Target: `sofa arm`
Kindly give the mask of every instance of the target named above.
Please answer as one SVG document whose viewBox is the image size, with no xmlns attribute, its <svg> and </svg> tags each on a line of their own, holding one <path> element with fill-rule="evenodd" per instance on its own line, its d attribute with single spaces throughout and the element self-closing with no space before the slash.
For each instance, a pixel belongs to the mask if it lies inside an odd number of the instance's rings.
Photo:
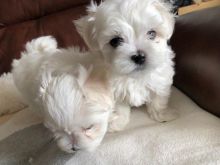
<svg viewBox="0 0 220 165">
<path fill-rule="evenodd" d="M 171 40 L 172 47 L 176 54 L 175 63 L 176 61 L 176 74 L 174 78 L 174 85 L 186 94 L 200 106 L 210 112 L 220 117 L 220 20 L 219 22 L 220 14 L 220 7 L 216 7 L 192 13 L 182 16 L 180 16 L 177 20 L 174 34 Z"/>
</svg>

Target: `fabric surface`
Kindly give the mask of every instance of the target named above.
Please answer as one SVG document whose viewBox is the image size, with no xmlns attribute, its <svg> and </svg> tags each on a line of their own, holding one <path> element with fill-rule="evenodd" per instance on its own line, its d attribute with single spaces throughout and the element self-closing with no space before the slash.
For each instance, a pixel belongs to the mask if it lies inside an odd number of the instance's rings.
<svg viewBox="0 0 220 165">
<path fill-rule="evenodd" d="M 85 47 L 84 42 L 76 31 L 73 24 L 73 20 L 77 19 L 85 14 L 85 5 L 88 4 L 89 0 L 78 1 L 71 0 L 57 1 L 42 0 L 36 1 L 22 0 L 22 3 L 18 3 L 14 0 L 9 0 L 13 2 L 11 6 L 9 1 L 5 1 L 0 8 L 0 75 L 5 72 L 9 72 L 11 70 L 11 66 L 12 60 L 16 58 L 20 58 L 20 53 L 24 50 L 24 46 L 26 42 L 43 35 L 53 35 L 57 39 L 59 47 L 64 47 L 68 46 L 77 45 Z M 4 10 L 7 10 L 8 14 L 4 15 Z M 12 16 L 9 15 L 12 14 Z"/>
<path fill-rule="evenodd" d="M 10 74 L 3 74 L 0 78 L 0 117 L 2 114 L 11 113 L 24 109 L 24 108 L 28 106 L 24 103 L 24 102 L 21 96 L 17 90 L 13 81 L 12 75 Z"/>
<path fill-rule="evenodd" d="M 46 15 L 64 10 L 80 5 L 91 2 L 89 1 L 91 0 L 61 0 L 63 1 L 57 0 L 18 0 L 20 1 L 14 0 L 9 0 L 5 1 L 2 1 L 0 7 L 0 19 L 1 23 L 0 27 L 6 27 L 6 26 L 34 19 L 37 19 Z"/>
<path fill-rule="evenodd" d="M 26 164 L 43 165 L 41 164 L 54 165 L 112 165 L 116 164 L 125 165 L 181 165 L 203 165 L 220 164 L 220 120 L 216 117 L 201 109 L 188 98 L 175 88 L 173 88 L 170 103 L 170 107 L 174 108 L 180 113 L 180 117 L 175 121 L 163 123 L 159 123 L 152 120 L 148 116 L 144 108 L 132 109 L 131 121 L 125 130 L 117 133 L 108 133 L 105 137 L 101 145 L 96 151 L 91 153 L 80 151 L 73 155 L 64 153 L 58 149 L 51 134 L 42 124 L 37 124 L 41 121 L 27 108 L 17 113 L 8 121 L 0 126 L 0 165 Z"/>
</svg>

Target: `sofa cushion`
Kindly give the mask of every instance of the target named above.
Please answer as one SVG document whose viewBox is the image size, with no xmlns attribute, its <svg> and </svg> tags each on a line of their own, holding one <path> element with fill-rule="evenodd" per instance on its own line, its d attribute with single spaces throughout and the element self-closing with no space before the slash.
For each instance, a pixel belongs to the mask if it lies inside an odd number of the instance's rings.
<svg viewBox="0 0 220 165">
<path fill-rule="evenodd" d="M 220 117 L 220 20 L 219 22 L 220 14 L 220 7 L 217 7 L 192 13 L 182 16 L 177 19 L 175 30 L 171 42 L 171 44 L 176 54 L 175 63 L 176 61 L 176 75 L 174 79 L 174 84 L 191 98 L 199 105 L 208 111 Z"/>
<path fill-rule="evenodd" d="M 9 25 L 0 28 L 0 74 L 11 71 L 11 65 L 13 58 L 20 58 L 20 53 L 24 48 L 25 43 L 30 40 L 37 37 L 45 35 L 53 35 L 58 41 L 59 47 L 64 47 L 72 45 L 78 45 L 83 47 L 85 46 L 83 41 L 77 32 L 73 24 L 73 20 L 77 19 L 85 13 L 85 4 L 79 5 L 71 7 L 67 9 L 58 11 L 35 19 Z M 12 22 L 15 20 L 7 20 Z"/>
<path fill-rule="evenodd" d="M 6 122 L 0 126 L 0 164 L 15 164 L 52 165 L 56 165 L 60 164 L 65 165 L 131 165 L 177 165 L 181 164 L 190 165 L 217 165 L 220 161 L 220 120 L 216 117 L 204 111 L 196 105 L 188 98 L 175 88 L 173 87 L 170 102 L 170 106 L 175 109 L 180 113 L 180 117 L 174 121 L 163 123 L 156 122 L 150 119 L 145 108 L 134 108 L 131 114 L 131 121 L 124 131 L 113 133 L 107 133 L 101 144 L 96 151 L 92 152 L 79 151 L 74 155 L 70 154 L 66 154 L 58 148 L 50 132 L 41 124 L 37 124 L 39 121 L 30 109 L 25 109 L 15 114 Z"/>
<path fill-rule="evenodd" d="M 32 19 L 36 19 L 43 16 L 56 12 L 70 8 L 72 8 L 75 6 L 87 3 L 90 1 L 88 0 L 61 0 L 63 1 L 57 0 L 18 0 L 20 1 L 14 0 L 5 0 L 7 1 L 2 1 L 0 7 L 0 27 L 2 27 L 17 23 L 19 23 L 23 21 L 27 21 Z"/>
</svg>

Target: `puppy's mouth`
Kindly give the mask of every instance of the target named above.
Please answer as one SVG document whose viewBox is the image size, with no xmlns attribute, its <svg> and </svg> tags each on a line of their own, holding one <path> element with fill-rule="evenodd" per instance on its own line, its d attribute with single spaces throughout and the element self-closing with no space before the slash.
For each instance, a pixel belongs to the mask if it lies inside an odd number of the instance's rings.
<svg viewBox="0 0 220 165">
<path fill-rule="evenodd" d="M 73 147 L 70 149 L 74 152 L 76 152 L 80 150 L 81 149 L 77 147 Z"/>
<path fill-rule="evenodd" d="M 131 75 L 139 73 L 145 70 L 146 69 L 146 65 L 145 64 L 139 65 L 137 63 L 134 67 L 133 65 L 133 69 L 126 73 L 122 73 L 122 74 Z"/>
<path fill-rule="evenodd" d="M 137 66 L 135 70 L 136 71 L 140 71 L 145 69 L 145 64 L 141 64 L 143 65 L 137 65 Z"/>
<path fill-rule="evenodd" d="M 139 72 L 145 70 L 146 66 L 145 64 L 139 65 L 137 64 L 135 68 L 132 72 Z"/>
</svg>

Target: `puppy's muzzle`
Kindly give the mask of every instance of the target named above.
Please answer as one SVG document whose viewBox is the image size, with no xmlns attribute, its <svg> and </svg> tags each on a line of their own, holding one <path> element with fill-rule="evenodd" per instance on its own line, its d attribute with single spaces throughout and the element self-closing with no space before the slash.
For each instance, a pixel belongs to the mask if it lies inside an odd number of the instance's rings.
<svg viewBox="0 0 220 165">
<path fill-rule="evenodd" d="M 139 50 L 139 52 L 138 50 L 136 55 L 132 55 L 131 58 L 131 59 L 135 64 L 142 65 L 145 63 L 146 57 L 145 53 L 144 52 Z"/>
</svg>

